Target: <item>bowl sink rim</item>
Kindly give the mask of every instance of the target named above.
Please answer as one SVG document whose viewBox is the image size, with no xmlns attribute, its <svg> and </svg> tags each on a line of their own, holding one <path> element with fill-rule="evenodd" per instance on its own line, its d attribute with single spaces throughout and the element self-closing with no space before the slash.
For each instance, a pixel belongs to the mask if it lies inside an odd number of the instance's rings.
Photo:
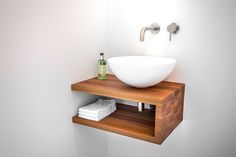
<svg viewBox="0 0 236 157">
<path fill-rule="evenodd" d="M 144 56 L 138 55 L 140 56 L 122 56 L 112 57 L 108 59 L 107 59 L 109 64 L 111 62 L 114 64 L 119 64 L 127 66 L 158 66 L 170 64 L 175 64 L 177 60 L 169 57 L 155 56 Z M 145 64 L 140 64 L 141 61 L 145 62 Z M 148 62 L 148 60 L 151 61 L 153 62 Z M 157 62 L 158 60 L 161 62 Z M 155 61 L 156 59 L 157 61 Z"/>
</svg>

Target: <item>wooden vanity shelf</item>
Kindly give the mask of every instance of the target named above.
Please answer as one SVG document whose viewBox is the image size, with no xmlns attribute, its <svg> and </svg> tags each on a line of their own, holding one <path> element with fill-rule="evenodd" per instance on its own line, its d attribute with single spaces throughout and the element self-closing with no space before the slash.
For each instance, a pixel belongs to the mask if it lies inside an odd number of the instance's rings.
<svg viewBox="0 0 236 157">
<path fill-rule="evenodd" d="M 90 79 L 77 83 L 71 85 L 71 89 L 74 91 L 79 91 L 97 95 L 104 96 L 126 100 L 145 103 L 155 105 L 156 111 L 152 111 L 146 108 L 143 112 L 139 112 L 137 107 L 130 106 L 122 104 L 117 104 L 117 110 L 112 114 L 102 120 L 97 122 L 81 118 L 76 115 L 71 119 L 76 123 L 96 128 L 143 140 L 159 144 L 161 144 L 183 119 L 183 113 L 184 93 L 185 85 L 181 83 L 177 83 L 164 81 L 152 87 L 141 89 L 136 88 L 126 85 L 120 81 L 113 75 L 108 74 L 108 80 L 99 80 L 95 78 Z"/>
</svg>

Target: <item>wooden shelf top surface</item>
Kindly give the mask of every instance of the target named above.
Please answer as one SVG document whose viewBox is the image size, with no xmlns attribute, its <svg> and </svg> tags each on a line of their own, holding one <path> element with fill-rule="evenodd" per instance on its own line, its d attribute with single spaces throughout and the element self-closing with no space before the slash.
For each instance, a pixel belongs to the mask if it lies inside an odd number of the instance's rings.
<svg viewBox="0 0 236 157">
<path fill-rule="evenodd" d="M 127 100 L 131 101 L 147 103 L 155 105 L 161 105 L 163 101 L 164 101 L 176 95 L 180 92 L 184 90 L 184 84 L 164 81 L 154 86 L 147 88 L 139 89 L 141 88 L 135 88 L 127 85 L 123 83 L 114 76 L 114 75 L 109 74 L 107 75 L 108 79 L 106 80 L 98 80 L 97 77 L 93 78 L 80 82 L 71 85 L 71 89 L 75 91 L 87 92 L 88 93 L 97 95 L 110 97 Z"/>
</svg>

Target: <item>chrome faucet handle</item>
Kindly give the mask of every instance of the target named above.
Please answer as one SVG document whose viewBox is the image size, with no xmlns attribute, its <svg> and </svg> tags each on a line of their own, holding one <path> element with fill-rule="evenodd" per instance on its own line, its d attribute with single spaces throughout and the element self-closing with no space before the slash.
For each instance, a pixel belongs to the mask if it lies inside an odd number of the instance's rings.
<svg viewBox="0 0 236 157">
<path fill-rule="evenodd" d="M 179 30 L 179 25 L 176 24 L 176 23 L 172 23 L 167 26 L 167 30 L 169 33 L 169 41 L 171 41 L 171 38 L 172 34 L 177 34 L 177 33 Z"/>
</svg>

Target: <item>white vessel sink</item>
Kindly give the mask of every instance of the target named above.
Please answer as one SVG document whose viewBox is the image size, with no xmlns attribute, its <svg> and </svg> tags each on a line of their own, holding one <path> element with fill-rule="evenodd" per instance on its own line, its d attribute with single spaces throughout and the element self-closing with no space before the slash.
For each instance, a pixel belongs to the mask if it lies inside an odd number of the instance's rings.
<svg viewBox="0 0 236 157">
<path fill-rule="evenodd" d="M 175 66 L 176 60 L 174 59 L 169 58 L 165 57 L 145 56 L 123 56 L 121 57 L 117 57 L 109 58 L 108 61 L 110 67 L 115 76 L 120 80 L 126 84 L 135 87 L 140 88 L 144 88 L 152 86 L 161 82 L 162 81 L 171 73 Z"/>
</svg>

